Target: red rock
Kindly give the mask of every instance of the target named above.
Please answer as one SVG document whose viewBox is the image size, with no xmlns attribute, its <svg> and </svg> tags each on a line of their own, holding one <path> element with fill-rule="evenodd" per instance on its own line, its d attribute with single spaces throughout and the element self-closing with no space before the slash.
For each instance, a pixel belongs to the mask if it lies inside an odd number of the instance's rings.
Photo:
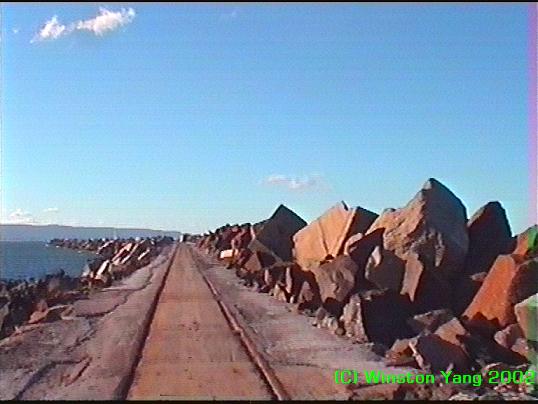
<svg viewBox="0 0 538 404">
<path fill-rule="evenodd" d="M 514 305 L 525 299 L 538 291 L 538 261 L 526 261 L 519 255 L 512 254 L 510 255 L 502 255 L 497 258 L 486 278 L 473 300 L 463 315 L 470 325 L 486 332 L 493 332 L 516 322 L 514 310 Z"/>
<path fill-rule="evenodd" d="M 358 269 L 354 261 L 348 256 L 343 255 L 336 258 L 332 261 L 311 269 L 315 277 L 316 282 L 319 288 L 320 295 L 322 300 L 323 307 L 333 314 L 339 316 L 343 307 L 347 301 L 350 294 L 354 291 L 356 283 L 356 276 Z"/>
<path fill-rule="evenodd" d="M 377 216 L 376 214 L 360 207 L 353 208 L 349 209 L 344 202 L 341 202 L 331 208 L 322 215 L 307 226 L 298 231 L 293 237 L 294 245 L 294 257 L 296 262 L 303 270 L 307 270 L 313 267 L 318 266 L 323 259 L 329 255 L 335 257 L 343 253 L 346 241 L 354 234 L 360 232 L 365 232 Z"/>
<path fill-rule="evenodd" d="M 463 272 L 469 241 L 467 230 L 466 209 L 459 199 L 443 185 L 434 179 L 430 179 L 410 202 L 404 208 L 384 211 L 374 222 L 368 230 L 366 235 L 383 228 L 383 250 L 389 251 L 405 263 L 411 260 L 411 264 L 407 264 L 404 270 L 414 272 L 405 275 L 401 293 L 407 293 L 413 301 L 419 300 L 423 310 L 439 309 L 440 302 L 451 301 L 450 288 L 445 286 Z M 390 272 L 393 262 L 376 261 L 372 260 L 366 266 L 366 273 L 381 270 L 382 265 L 388 267 L 382 272 Z M 444 287 L 444 296 L 430 295 L 431 290 L 438 289 Z M 431 297 L 435 298 L 433 302 L 428 301 Z M 416 266 L 417 259 L 421 265 Z M 423 293 L 429 294 L 422 297 Z"/>
</svg>

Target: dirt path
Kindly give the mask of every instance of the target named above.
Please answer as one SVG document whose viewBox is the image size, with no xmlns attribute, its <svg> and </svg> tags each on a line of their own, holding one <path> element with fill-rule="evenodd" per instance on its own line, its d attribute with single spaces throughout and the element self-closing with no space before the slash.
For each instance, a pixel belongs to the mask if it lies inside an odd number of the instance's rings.
<svg viewBox="0 0 538 404">
<path fill-rule="evenodd" d="M 188 246 L 180 245 L 160 296 L 154 318 L 127 399 L 272 399 L 274 395 L 255 363 L 249 356 L 238 335 L 234 333 L 219 305 L 195 264 Z"/>
</svg>

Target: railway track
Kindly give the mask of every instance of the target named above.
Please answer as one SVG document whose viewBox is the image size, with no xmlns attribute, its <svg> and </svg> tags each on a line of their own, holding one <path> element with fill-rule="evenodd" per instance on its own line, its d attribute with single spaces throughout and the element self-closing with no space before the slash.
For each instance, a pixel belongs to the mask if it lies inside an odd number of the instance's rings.
<svg viewBox="0 0 538 404">
<path fill-rule="evenodd" d="M 221 299 L 217 290 L 198 268 L 189 245 L 180 244 L 159 293 L 152 320 L 125 398 L 132 399 L 265 399 L 287 400 L 291 398 L 273 370 L 258 350 L 241 321 L 231 308 Z"/>
</svg>

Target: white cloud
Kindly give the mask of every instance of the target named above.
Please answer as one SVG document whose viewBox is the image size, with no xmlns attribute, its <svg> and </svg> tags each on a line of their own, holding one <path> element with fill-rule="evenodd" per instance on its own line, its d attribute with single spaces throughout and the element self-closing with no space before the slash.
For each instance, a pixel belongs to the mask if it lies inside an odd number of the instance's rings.
<svg viewBox="0 0 538 404">
<path fill-rule="evenodd" d="M 133 20 L 136 15 L 135 10 L 131 8 L 126 9 L 122 8 L 120 11 L 114 12 L 100 6 L 99 10 L 99 14 L 94 18 L 86 20 L 82 20 L 75 23 L 75 29 L 80 30 L 86 30 L 91 32 L 98 36 L 103 36 L 106 32 L 116 30 L 116 29 L 133 21 Z"/>
<path fill-rule="evenodd" d="M 31 43 L 47 40 L 54 40 L 67 33 L 67 27 L 64 25 L 59 23 L 57 15 L 56 15 L 51 18 L 51 20 L 47 21 L 44 25 L 31 41 Z"/>
<path fill-rule="evenodd" d="M 235 8 L 231 11 L 226 13 L 221 14 L 221 19 L 225 20 L 229 20 L 237 18 L 238 14 L 238 10 L 239 9 Z"/>
<path fill-rule="evenodd" d="M 30 212 L 24 211 L 20 208 L 18 208 L 10 214 L 9 214 L 8 218 L 4 222 L 4 223 L 11 224 L 37 224 L 37 222 L 33 216 Z"/>
<path fill-rule="evenodd" d="M 123 26 L 132 22 L 136 15 L 135 9 L 129 8 L 127 9 L 123 8 L 118 11 L 112 11 L 100 6 L 98 15 L 93 18 L 85 20 L 80 20 L 71 23 L 66 26 L 60 23 L 57 16 L 53 16 L 51 20 L 47 21 L 30 42 L 33 43 L 48 40 L 55 40 L 62 36 L 68 35 L 75 31 L 88 31 L 97 36 L 102 36 L 107 33 L 115 30 Z"/>
<path fill-rule="evenodd" d="M 45 213 L 57 213 L 59 212 L 59 208 L 55 207 L 49 207 L 51 208 L 47 208 L 42 211 Z"/>
<path fill-rule="evenodd" d="M 315 174 L 301 178 L 287 176 L 285 175 L 275 174 L 269 176 L 261 182 L 264 184 L 271 186 L 280 186 L 292 191 L 302 191 L 322 188 L 326 185 L 323 179 L 319 174 Z"/>
<path fill-rule="evenodd" d="M 20 31 L 20 29 L 18 28 L 12 28 L 12 33 L 14 34 L 18 34 Z"/>
</svg>

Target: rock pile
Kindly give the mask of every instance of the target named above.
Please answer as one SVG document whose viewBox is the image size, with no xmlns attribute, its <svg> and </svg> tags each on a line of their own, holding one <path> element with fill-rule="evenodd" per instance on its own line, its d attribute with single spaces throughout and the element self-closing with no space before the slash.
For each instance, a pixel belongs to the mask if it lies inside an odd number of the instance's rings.
<svg viewBox="0 0 538 404">
<path fill-rule="evenodd" d="M 26 323 L 30 324 L 53 321 L 70 317 L 72 313 L 72 302 L 88 292 L 90 288 L 108 286 L 113 281 L 129 274 L 139 268 L 147 265 L 161 252 L 163 247 L 172 243 L 173 239 L 166 237 L 157 237 L 138 240 L 131 239 L 113 240 L 104 239 L 94 240 L 51 240 L 49 244 L 58 247 L 90 251 L 97 253 L 98 257 L 86 265 L 79 278 L 67 276 L 62 270 L 56 274 L 51 274 L 39 280 L 21 281 L 10 280 L 0 281 L 0 340 L 14 332 L 16 328 Z"/>
<path fill-rule="evenodd" d="M 199 238 L 196 245 L 214 257 L 226 259 L 228 264 L 245 283 L 282 300 L 299 305 L 297 309 L 315 317 L 313 324 L 357 341 L 380 344 L 385 347 L 386 360 L 393 365 L 413 366 L 426 371 L 440 372 L 450 368 L 459 371 L 479 371 L 495 363 L 524 367 L 536 356 L 538 307 L 538 225 L 513 238 L 504 208 L 498 202 L 489 202 L 468 219 L 466 208 L 457 196 L 437 180 L 430 178 L 404 208 L 384 210 L 379 216 L 361 207 L 349 208 L 342 201 L 308 225 L 287 207 L 280 206 L 270 218 L 254 225 L 227 225 Z"/>
</svg>

